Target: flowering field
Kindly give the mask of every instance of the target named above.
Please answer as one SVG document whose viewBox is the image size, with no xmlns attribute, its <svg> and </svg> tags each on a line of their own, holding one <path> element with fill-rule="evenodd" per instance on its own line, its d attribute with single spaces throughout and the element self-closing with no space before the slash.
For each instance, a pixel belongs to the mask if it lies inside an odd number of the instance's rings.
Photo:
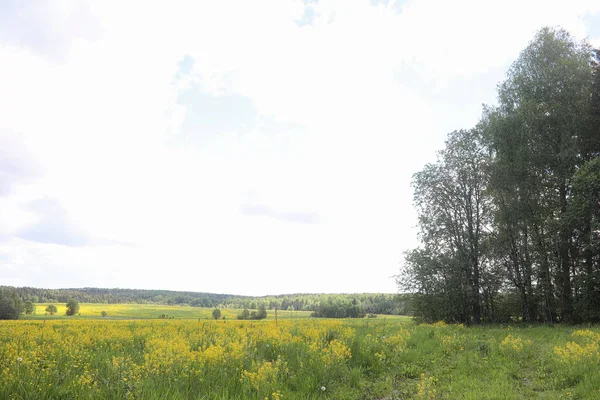
<svg viewBox="0 0 600 400">
<path fill-rule="evenodd" d="M 102 311 L 106 311 L 108 319 L 122 318 L 133 319 L 149 319 L 156 318 L 160 315 L 164 314 L 177 319 L 212 319 L 213 308 L 194 307 L 182 305 L 133 304 L 110 304 L 88 303 L 81 303 L 79 313 L 75 318 L 88 318 L 96 319 L 102 316 Z M 75 317 L 65 317 L 66 307 L 64 303 L 53 303 L 57 308 L 57 313 L 51 316 L 46 313 L 45 308 L 51 303 L 39 303 L 35 305 L 35 312 L 31 315 L 25 315 L 21 318 L 28 319 L 72 319 Z M 300 311 L 278 310 L 278 317 L 281 319 L 289 319 L 310 317 L 311 311 Z M 221 314 L 228 319 L 236 319 L 236 316 L 241 313 L 242 309 L 220 308 Z M 269 310 L 267 318 L 274 318 L 274 312 Z"/>
<path fill-rule="evenodd" d="M 577 329 L 565 327 L 538 327 L 530 328 L 488 327 L 468 328 L 440 323 L 431 325 L 417 325 L 399 320 L 313 320 L 259 321 L 154 320 L 140 321 L 79 319 L 38 321 L 0 321 L 0 398 L 13 399 L 127 398 L 136 399 L 392 399 L 412 398 L 421 399 L 444 398 L 448 399 L 585 398 L 600 399 L 599 345 L 600 335 L 596 329 Z"/>
</svg>

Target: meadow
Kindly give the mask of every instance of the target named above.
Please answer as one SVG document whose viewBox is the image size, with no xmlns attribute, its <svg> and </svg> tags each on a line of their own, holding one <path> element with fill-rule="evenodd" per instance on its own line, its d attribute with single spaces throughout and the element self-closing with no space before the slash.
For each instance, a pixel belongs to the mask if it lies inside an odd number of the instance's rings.
<svg viewBox="0 0 600 400">
<path fill-rule="evenodd" d="M 9 321 L 0 322 L 0 397 L 4 399 L 109 399 L 114 398 L 137 399 L 383 399 L 595 399 L 600 398 L 599 331 L 596 327 L 502 326 L 467 327 L 440 323 L 418 325 L 406 319 L 321 320 L 306 318 L 254 321 L 190 319 L 184 320 L 127 320 L 82 318 Z"/>
<path fill-rule="evenodd" d="M 212 319 L 212 313 L 215 308 L 207 308 L 178 305 L 136 304 L 109 304 L 81 303 L 78 315 L 70 317 L 65 316 L 67 306 L 63 303 L 53 303 L 57 308 L 57 314 L 50 316 L 44 311 L 49 304 L 40 303 L 35 305 L 35 312 L 31 315 L 23 315 L 22 319 L 94 319 L 101 318 L 103 310 L 107 313 L 107 317 L 102 319 L 154 319 L 164 314 L 175 319 Z M 284 311 L 280 310 L 277 317 L 283 319 L 303 318 L 310 317 L 311 311 Z M 221 308 L 221 315 L 228 319 L 236 319 L 237 315 L 241 313 L 240 309 Z M 269 310 L 267 319 L 274 319 L 274 311 Z"/>
</svg>

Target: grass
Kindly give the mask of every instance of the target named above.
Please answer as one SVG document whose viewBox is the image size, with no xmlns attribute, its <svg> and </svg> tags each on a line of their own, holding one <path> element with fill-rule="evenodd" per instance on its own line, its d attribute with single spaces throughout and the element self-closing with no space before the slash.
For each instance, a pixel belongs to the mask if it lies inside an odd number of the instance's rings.
<svg viewBox="0 0 600 400">
<path fill-rule="evenodd" d="M 600 399 L 600 331 L 599 327 L 541 326 L 495 326 L 465 327 L 461 325 L 429 324 L 416 325 L 407 318 L 383 318 L 355 320 L 319 320 L 303 317 L 285 319 L 284 313 L 279 321 L 233 321 L 238 310 L 224 310 L 233 313 L 224 321 L 206 320 L 212 310 L 187 307 L 116 305 L 82 305 L 80 317 L 46 317 L 45 320 L 6 321 L 0 322 L 0 398 L 31 399 L 75 398 L 196 399 L 375 399 Z M 142 318 L 163 313 L 172 314 L 182 320 L 122 320 L 97 317 L 103 309 L 115 317 Z"/>
</svg>

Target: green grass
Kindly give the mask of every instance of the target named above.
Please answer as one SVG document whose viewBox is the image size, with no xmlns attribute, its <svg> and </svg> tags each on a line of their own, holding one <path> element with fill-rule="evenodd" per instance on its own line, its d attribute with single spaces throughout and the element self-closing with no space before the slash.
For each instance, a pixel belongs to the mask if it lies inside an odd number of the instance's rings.
<svg viewBox="0 0 600 400">
<path fill-rule="evenodd" d="M 178 398 L 276 400 L 281 393 L 281 399 L 478 399 L 600 399 L 600 327 L 503 325 L 467 327 L 461 325 L 429 324 L 416 325 L 407 317 L 383 317 L 368 319 L 336 321 L 307 318 L 309 313 L 278 313 L 281 321 L 276 327 L 269 311 L 270 321 L 233 321 L 239 310 L 224 309 L 225 321 L 209 321 L 213 309 L 174 306 L 81 304 L 81 316 L 72 317 L 39 315 L 46 305 L 38 305 L 38 314 L 27 321 L 7 321 L 0 323 L 0 398 L 122 398 L 126 396 L 142 399 Z M 352 357 L 329 361 L 322 356 L 335 353 L 335 343 L 342 343 Z M 155 320 L 162 312 L 182 320 Z M 162 360 L 158 367 L 153 366 L 152 356 Z M 100 318 L 101 310 L 108 311 L 109 318 Z"/>
</svg>

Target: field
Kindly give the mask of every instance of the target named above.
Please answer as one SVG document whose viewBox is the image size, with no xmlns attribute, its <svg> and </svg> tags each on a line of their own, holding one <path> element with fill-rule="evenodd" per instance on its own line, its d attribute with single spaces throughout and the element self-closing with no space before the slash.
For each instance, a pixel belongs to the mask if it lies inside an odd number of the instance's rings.
<svg viewBox="0 0 600 400">
<path fill-rule="evenodd" d="M 176 319 L 212 319 L 213 308 L 207 308 L 184 306 L 176 306 L 145 304 L 91 304 L 81 303 L 79 315 L 72 317 L 65 317 L 66 308 L 64 303 L 52 303 L 57 307 L 58 311 L 54 316 L 46 315 L 45 310 L 48 304 L 36 304 L 35 314 L 31 315 L 24 315 L 23 319 L 81 319 L 94 319 L 101 318 L 102 311 L 106 311 L 107 315 L 106 319 L 154 319 L 163 314 L 167 315 Z M 291 318 L 303 318 L 311 316 L 309 311 L 278 311 L 278 318 L 284 319 Z M 222 315 L 227 319 L 236 319 L 236 317 L 242 310 L 236 309 L 220 308 Z M 268 313 L 268 318 L 274 319 L 274 313 L 271 309 Z"/>
<path fill-rule="evenodd" d="M 553 399 L 600 399 L 599 334 L 598 328 L 549 326 L 526 327 L 469 327 L 442 324 L 417 325 L 406 319 L 321 320 L 301 318 L 273 321 L 207 320 L 195 315 L 186 320 L 149 320 L 89 319 L 83 313 L 81 318 L 14 321 L 1 321 L 0 326 L 0 399 L 128 398 L 133 399 L 408 399 L 509 399 L 530 398 Z"/>
</svg>

